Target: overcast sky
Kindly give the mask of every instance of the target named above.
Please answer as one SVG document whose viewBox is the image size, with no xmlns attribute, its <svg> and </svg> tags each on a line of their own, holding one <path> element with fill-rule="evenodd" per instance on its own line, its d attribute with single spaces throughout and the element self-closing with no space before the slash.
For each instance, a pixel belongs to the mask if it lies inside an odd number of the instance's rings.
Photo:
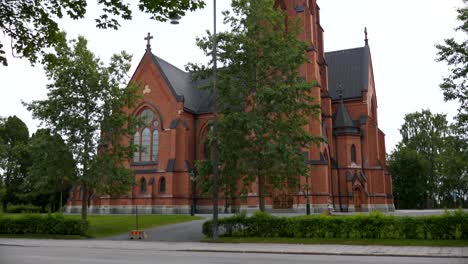
<svg viewBox="0 0 468 264">
<path fill-rule="evenodd" d="M 459 25 L 456 19 L 456 8 L 464 5 L 461 0 L 317 0 L 321 10 L 321 23 L 324 30 L 325 51 L 329 51 L 359 47 L 364 45 L 363 29 L 367 25 L 374 70 L 378 104 L 379 126 L 386 135 L 387 152 L 391 151 L 400 139 L 398 129 L 402 126 L 404 114 L 424 109 L 429 109 L 434 112 L 448 114 L 450 121 L 456 112 L 457 104 L 444 102 L 442 93 L 438 86 L 447 71 L 447 66 L 434 61 L 436 54 L 435 44 L 455 35 L 452 29 Z M 87 18 L 79 21 L 63 20 L 60 24 L 71 39 L 83 34 L 89 41 L 89 48 L 106 63 L 112 54 L 124 50 L 133 55 L 133 72 L 145 50 L 144 36 L 149 32 L 156 37 L 152 40 L 152 52 L 181 68 L 188 62 L 204 61 L 203 55 L 195 46 L 195 37 L 203 35 L 205 30 L 212 28 L 212 0 L 207 0 L 206 9 L 190 13 L 181 20 L 178 26 L 150 20 L 149 16 L 135 11 L 133 21 L 120 21 L 123 26 L 119 31 L 95 29 L 94 19 L 99 13 L 93 1 L 90 2 Z M 28 125 L 30 133 L 34 132 L 39 124 L 21 104 L 21 100 L 26 101 L 45 99 L 47 80 L 41 65 L 31 66 L 26 60 L 13 58 L 8 51 L 9 67 L 0 67 L 0 116 L 16 115 Z M 230 0 L 218 0 L 218 13 L 229 7 Z M 222 31 L 222 18 L 219 14 L 218 26 Z M 3 43 L 9 43 L 9 39 L 4 36 L 0 36 Z"/>
</svg>

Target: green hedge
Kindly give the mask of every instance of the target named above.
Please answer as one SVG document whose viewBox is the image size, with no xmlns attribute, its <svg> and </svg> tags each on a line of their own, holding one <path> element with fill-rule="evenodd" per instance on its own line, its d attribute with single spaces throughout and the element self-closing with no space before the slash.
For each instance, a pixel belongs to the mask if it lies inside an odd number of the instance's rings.
<svg viewBox="0 0 468 264">
<path fill-rule="evenodd" d="M 0 216 L 0 234 L 47 234 L 70 235 L 83 235 L 86 233 L 88 226 L 87 222 L 76 218 L 69 218 L 59 214 L 50 214 L 46 215 L 34 214 L 27 214 L 23 215 L 18 215 L 10 216 L 6 215 Z"/>
<path fill-rule="evenodd" d="M 8 213 L 40 213 L 41 209 L 40 207 L 32 205 L 8 205 L 7 210 Z"/>
<path fill-rule="evenodd" d="M 250 217 L 242 214 L 231 217 L 219 219 L 220 235 L 236 237 L 280 237 L 313 238 L 319 239 L 324 238 L 369 239 L 432 239 L 436 240 L 445 239 L 468 239 L 468 213 L 461 211 L 439 215 L 411 217 L 387 216 L 378 212 L 367 214 L 359 214 L 347 216 L 336 216 L 318 215 L 294 217 L 277 217 L 264 213 L 257 213 Z M 212 221 L 206 221 L 203 226 L 203 233 L 207 236 L 211 236 L 212 228 Z"/>
</svg>

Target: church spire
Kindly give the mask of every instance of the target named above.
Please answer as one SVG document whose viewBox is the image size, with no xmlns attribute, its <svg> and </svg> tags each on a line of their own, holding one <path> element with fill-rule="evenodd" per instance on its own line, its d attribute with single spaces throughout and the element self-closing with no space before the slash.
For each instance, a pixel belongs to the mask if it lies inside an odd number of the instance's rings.
<svg viewBox="0 0 468 264">
<path fill-rule="evenodd" d="M 366 26 L 364 30 L 365 38 L 365 46 L 368 46 L 368 35 L 367 28 Z"/>
<path fill-rule="evenodd" d="M 339 95 L 340 100 L 335 116 L 333 127 L 335 135 L 339 135 L 360 134 L 359 129 L 354 123 L 351 116 L 346 107 L 344 103 L 343 94 L 343 89 L 341 84 L 340 82 L 337 90 Z"/>
</svg>

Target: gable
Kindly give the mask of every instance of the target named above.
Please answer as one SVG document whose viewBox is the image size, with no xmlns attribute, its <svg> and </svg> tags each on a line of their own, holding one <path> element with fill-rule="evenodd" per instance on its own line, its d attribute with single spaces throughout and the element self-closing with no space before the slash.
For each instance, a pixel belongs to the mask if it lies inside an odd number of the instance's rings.
<svg viewBox="0 0 468 264">
<path fill-rule="evenodd" d="M 159 57 L 151 53 L 151 58 L 162 74 L 174 97 L 179 101 L 183 101 L 186 109 L 193 113 L 204 113 L 210 111 L 213 100 L 210 91 L 199 89 L 199 86 L 206 83 L 208 81 L 203 81 L 193 82 L 191 74 L 180 69 Z"/>
</svg>

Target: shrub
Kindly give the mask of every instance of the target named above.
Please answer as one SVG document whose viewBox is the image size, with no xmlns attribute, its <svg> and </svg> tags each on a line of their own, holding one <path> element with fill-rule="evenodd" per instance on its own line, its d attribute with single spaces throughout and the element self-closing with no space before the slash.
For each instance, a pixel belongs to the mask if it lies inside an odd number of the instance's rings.
<svg viewBox="0 0 468 264">
<path fill-rule="evenodd" d="M 264 213 L 256 213 L 250 217 L 242 214 L 231 217 L 219 219 L 220 235 L 238 237 L 281 237 L 314 238 L 320 239 L 325 238 L 379 239 L 468 239 L 468 213 L 461 211 L 441 215 L 410 217 L 387 216 L 379 212 L 375 212 L 368 214 L 359 214 L 348 216 L 334 216 L 318 215 L 294 217 L 277 217 Z M 203 226 L 203 233 L 207 236 L 211 236 L 212 228 L 212 221 L 206 221 Z"/>
<path fill-rule="evenodd" d="M 28 204 L 29 205 L 8 205 L 7 210 L 8 213 L 40 213 L 41 209 L 40 207 Z"/>
<path fill-rule="evenodd" d="M 47 234 L 70 235 L 84 235 L 86 232 L 88 227 L 88 223 L 79 219 L 65 217 L 60 214 L 50 214 L 46 215 L 34 214 L 24 214 L 26 215 L 14 216 L 8 216 L 6 215 L 0 216 L 0 234 Z"/>
</svg>

